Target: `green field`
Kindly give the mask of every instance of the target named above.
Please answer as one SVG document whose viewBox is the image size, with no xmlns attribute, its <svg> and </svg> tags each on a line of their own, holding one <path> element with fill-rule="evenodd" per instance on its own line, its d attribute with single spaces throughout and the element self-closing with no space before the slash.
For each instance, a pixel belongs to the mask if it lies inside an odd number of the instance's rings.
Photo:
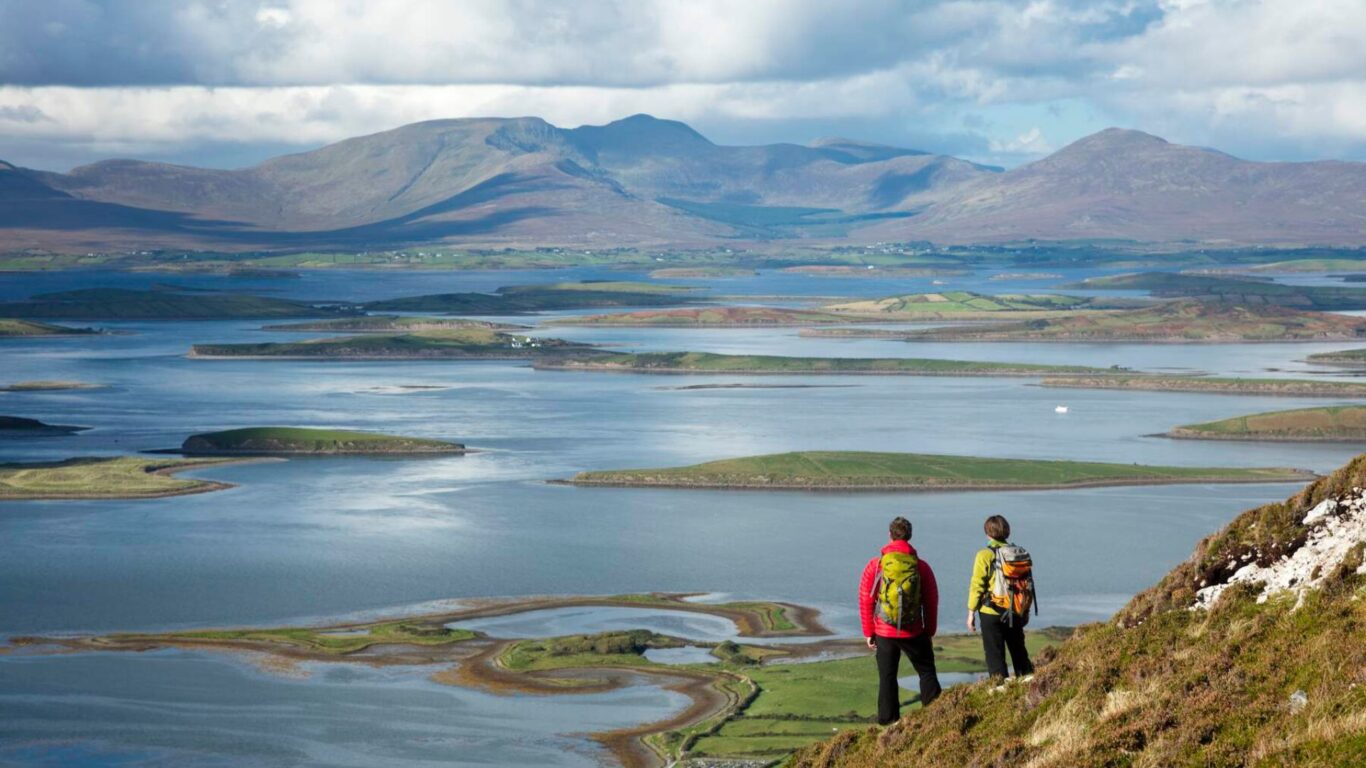
<svg viewBox="0 0 1366 768">
<path fill-rule="evenodd" d="M 1246 277 L 1181 274 L 1166 272 L 1147 272 L 1143 273 L 1092 278 L 1068 287 L 1092 290 L 1145 290 L 1158 297 L 1187 297 L 1249 305 L 1269 304 L 1326 311 L 1337 311 L 1366 309 L 1366 289 L 1338 286 L 1311 286 L 1289 285 Z"/>
<path fill-rule="evenodd" d="M 735 355 L 695 352 L 674 353 L 607 354 L 586 358 L 569 357 L 539 362 L 537 367 L 546 369 L 673 374 L 810 374 L 960 376 L 1006 376 L 1093 375 L 1106 373 L 1107 369 L 1078 366 L 1061 366 L 1019 363 L 1005 363 L 906 358 L 830 358 Z"/>
<path fill-rule="evenodd" d="M 550 320 L 547 324 L 556 325 L 631 327 L 718 327 L 795 326 L 851 323 L 860 319 L 828 312 L 810 310 L 763 307 L 707 307 L 695 308 L 666 309 L 567 317 Z"/>
<path fill-rule="evenodd" d="M 1119 302 L 1088 297 L 1051 294 L 1010 294 L 992 295 L 963 291 L 909 294 L 878 299 L 831 304 L 823 308 L 827 311 L 852 314 L 920 319 L 966 319 L 984 317 L 996 317 L 1002 314 L 1028 313 L 1030 317 L 1047 316 L 1074 311 L 1113 309 L 1132 305 L 1132 302 Z"/>
<path fill-rule="evenodd" d="M 579 472 L 568 484 L 605 486 L 806 490 L 940 490 L 1056 488 L 1137 484 L 1303 481 L 1312 478 L 1311 472 L 1282 468 L 1239 468 L 1179 467 L 1063 461 L 1004 459 L 923 454 L 840 451 L 808 451 L 740 458 L 674 468 Z"/>
<path fill-rule="evenodd" d="M 265 326 L 262 330 L 299 332 L 384 333 L 481 328 L 493 330 L 527 330 L 527 326 L 496 323 L 462 318 L 383 315 L 359 316 Z"/>
<path fill-rule="evenodd" d="M 190 356 L 196 358 L 348 359 L 354 360 L 379 359 L 524 359 L 569 352 L 590 353 L 591 347 L 555 339 L 535 338 L 504 333 L 485 327 L 472 326 L 450 330 L 423 331 L 393 335 L 374 334 L 290 342 L 273 342 L 193 345 Z"/>
<path fill-rule="evenodd" d="M 168 319 L 187 320 L 204 319 L 313 317 L 352 313 L 345 308 L 314 306 L 303 302 L 267 297 L 207 292 L 184 293 L 158 290 L 147 291 L 109 288 L 92 288 L 42 294 L 23 301 L 0 304 L 0 316 L 34 318 L 111 319 Z"/>
<path fill-rule="evenodd" d="M 899 336 L 908 341 L 1074 342 L 1079 343 L 1114 342 L 1185 343 L 1302 342 L 1345 341 L 1366 336 L 1366 319 L 1322 312 L 1310 312 L 1266 304 L 1250 306 L 1201 301 L 1180 301 L 1144 308 L 1102 313 L 1085 313 L 984 326 L 962 326 L 910 331 Z"/>
<path fill-rule="evenodd" d="M 86 328 L 76 328 L 47 323 L 10 318 L 0 318 L 0 338 L 69 335 L 81 335 L 97 333 L 96 329 Z"/>
<path fill-rule="evenodd" d="M 1353 349 L 1312 354 L 1307 357 L 1306 361 L 1314 364 L 1331 365 L 1343 367 L 1353 367 L 1366 365 L 1366 348 Z"/>
<path fill-rule="evenodd" d="M 324 629 L 301 627 L 269 629 L 215 630 L 180 632 L 157 635 L 114 634 L 109 639 L 124 643 L 134 643 L 144 637 L 155 643 L 185 641 L 261 644 L 291 647 L 310 652 L 332 655 L 346 655 L 368 649 L 376 645 L 393 644 L 428 646 L 448 645 L 475 637 L 472 632 L 414 623 L 401 620 L 353 627 Z"/>
<path fill-rule="evenodd" d="M 83 499 L 125 499 L 165 497 L 221 489 L 230 486 L 219 482 L 175 477 L 172 472 L 222 463 L 211 459 L 152 459 L 127 456 L 103 458 L 77 458 L 56 462 L 13 464 L 0 464 L 0 500 Z"/>
<path fill-rule="evenodd" d="M 1107 375 L 1092 376 L 1046 377 L 1040 382 L 1041 386 L 1057 388 L 1112 389 L 1170 392 L 1189 392 L 1215 394 L 1261 395 L 1312 397 L 1366 398 L 1366 383 L 1325 380 L 1266 379 L 1147 375 L 1141 376 Z"/>
<path fill-rule="evenodd" d="M 1359 442 L 1366 441 L 1366 406 L 1333 406 L 1260 413 L 1204 423 L 1177 427 L 1166 434 L 1170 437 L 1197 439 L 1313 441 L 1344 441 Z"/>
<path fill-rule="evenodd" d="M 195 435 L 185 439 L 181 451 L 187 454 L 224 455 L 333 454 L 437 454 L 464 453 L 465 446 L 445 441 L 345 430 L 284 427 L 257 427 L 228 430 Z"/>
</svg>

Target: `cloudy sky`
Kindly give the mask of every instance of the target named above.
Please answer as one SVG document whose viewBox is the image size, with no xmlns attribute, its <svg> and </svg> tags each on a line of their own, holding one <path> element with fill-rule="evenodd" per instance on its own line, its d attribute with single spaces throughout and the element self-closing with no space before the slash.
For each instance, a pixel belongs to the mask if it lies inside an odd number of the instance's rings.
<svg viewBox="0 0 1366 768">
<path fill-rule="evenodd" d="M 899 144 L 1014 167 L 1109 125 L 1139 128 L 1182 143 L 1213 146 L 1247 158 L 1269 160 L 1366 159 L 1366 8 L 1364 0 L 839 0 L 267 0 L 0 0 L 0 160 L 59 170 L 104 157 L 125 156 L 229 167 L 419 120 L 447 117 L 537 115 L 563 126 L 598 123 L 640 112 L 687 121 L 718 143 L 804 142 L 829 134 Z"/>
</svg>

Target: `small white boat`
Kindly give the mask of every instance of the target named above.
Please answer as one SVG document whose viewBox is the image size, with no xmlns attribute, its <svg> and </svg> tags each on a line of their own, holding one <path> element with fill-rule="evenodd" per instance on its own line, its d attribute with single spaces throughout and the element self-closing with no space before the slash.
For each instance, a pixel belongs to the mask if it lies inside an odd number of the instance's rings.
<svg viewBox="0 0 1366 768">
<path fill-rule="evenodd" d="M 1065 414 L 1069 412 L 1068 406 L 1064 405 L 1059 405 L 1054 408 L 1055 413 L 1061 414 Z"/>
</svg>

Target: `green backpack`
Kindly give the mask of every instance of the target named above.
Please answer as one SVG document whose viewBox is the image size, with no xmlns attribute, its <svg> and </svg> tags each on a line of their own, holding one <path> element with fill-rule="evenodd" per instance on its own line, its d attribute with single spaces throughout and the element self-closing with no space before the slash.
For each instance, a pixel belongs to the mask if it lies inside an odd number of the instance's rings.
<svg viewBox="0 0 1366 768">
<path fill-rule="evenodd" d="M 898 552 L 888 552 L 881 555 L 879 575 L 873 586 L 873 595 L 876 599 L 877 615 L 885 622 L 901 630 L 903 623 L 908 626 L 921 617 L 921 583 L 917 557 L 913 554 Z"/>
</svg>

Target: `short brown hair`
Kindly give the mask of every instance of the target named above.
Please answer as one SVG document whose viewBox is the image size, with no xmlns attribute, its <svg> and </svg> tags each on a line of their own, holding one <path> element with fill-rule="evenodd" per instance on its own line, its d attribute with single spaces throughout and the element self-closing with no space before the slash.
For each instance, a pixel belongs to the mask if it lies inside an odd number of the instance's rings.
<svg viewBox="0 0 1366 768">
<path fill-rule="evenodd" d="M 988 537 L 1000 541 L 1005 541 L 1009 538 L 1011 530 L 1009 522 L 1002 515 L 992 515 L 985 520 L 984 527 L 984 531 Z"/>
<path fill-rule="evenodd" d="M 898 516 L 892 520 L 889 526 L 889 532 L 891 539 L 895 540 L 908 541 L 912 535 L 912 524 L 904 517 Z"/>
</svg>

